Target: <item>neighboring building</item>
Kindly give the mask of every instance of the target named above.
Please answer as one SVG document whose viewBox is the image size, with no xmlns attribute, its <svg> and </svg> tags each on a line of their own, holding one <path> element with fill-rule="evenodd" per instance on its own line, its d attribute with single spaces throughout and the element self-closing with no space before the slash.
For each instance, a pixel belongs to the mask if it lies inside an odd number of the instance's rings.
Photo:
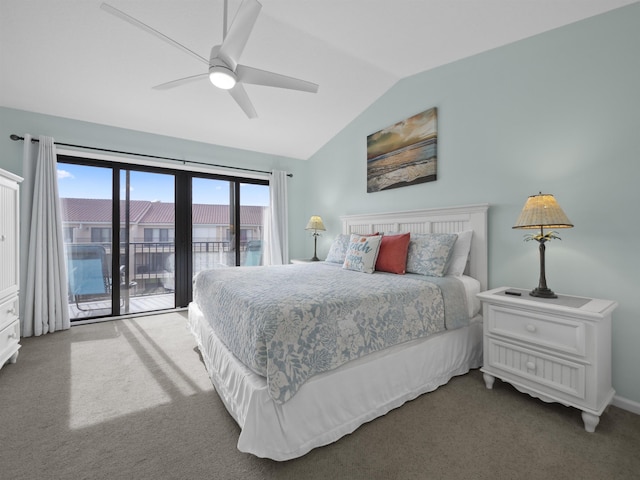
<svg viewBox="0 0 640 480">
<path fill-rule="evenodd" d="M 128 265 L 129 282 L 136 282 L 136 291 L 151 291 L 159 287 L 173 289 L 173 278 L 175 223 L 175 204 L 153 201 L 131 200 L 128 213 L 123 200 L 120 211 L 120 259 L 121 266 Z M 213 268 L 217 265 L 235 264 L 235 255 L 233 251 L 233 235 L 230 219 L 230 206 L 224 205 L 194 204 L 191 212 L 193 225 L 192 238 L 192 249 L 194 253 L 194 273 L 205 268 Z M 107 257 L 111 255 L 112 226 L 112 200 L 106 199 L 61 198 L 65 245 L 101 244 L 105 249 Z M 266 207 L 256 206 L 242 206 L 240 214 L 241 225 L 240 240 L 242 256 L 247 246 L 259 245 L 263 235 L 263 215 Z M 129 234 L 128 242 L 126 237 L 127 223 Z M 129 247 L 127 260 L 127 242 Z"/>
</svg>

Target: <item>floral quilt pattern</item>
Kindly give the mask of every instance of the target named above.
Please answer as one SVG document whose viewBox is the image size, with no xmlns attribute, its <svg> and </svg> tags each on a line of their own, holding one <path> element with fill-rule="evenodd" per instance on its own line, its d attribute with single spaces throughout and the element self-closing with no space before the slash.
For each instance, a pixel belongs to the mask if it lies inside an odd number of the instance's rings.
<svg viewBox="0 0 640 480">
<path fill-rule="evenodd" d="M 240 267 L 210 270 L 198 273 L 194 281 L 194 298 L 216 334 L 237 358 L 258 374 L 266 377 L 270 395 L 279 404 L 291 399 L 303 383 L 314 375 L 334 369 L 349 361 L 390 346 L 439 332 L 447 328 L 457 328 L 468 323 L 464 292 L 460 282 L 453 278 L 439 278 L 408 274 L 401 276 L 379 272 L 369 275 L 343 269 L 337 264 L 319 263 L 264 267 Z"/>
</svg>

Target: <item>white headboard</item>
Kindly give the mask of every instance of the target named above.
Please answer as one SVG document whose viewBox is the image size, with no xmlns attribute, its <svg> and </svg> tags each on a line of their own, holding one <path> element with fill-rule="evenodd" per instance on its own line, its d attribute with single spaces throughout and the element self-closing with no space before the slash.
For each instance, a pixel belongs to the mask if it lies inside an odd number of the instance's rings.
<svg viewBox="0 0 640 480">
<path fill-rule="evenodd" d="M 488 239 L 487 235 L 488 227 L 488 204 L 472 205 L 375 214 L 349 215 L 341 216 L 342 232 L 346 234 L 368 234 L 378 232 L 444 233 L 455 233 L 467 230 L 473 230 L 473 234 L 469 259 L 466 273 L 479 281 L 483 290 L 488 289 Z"/>
</svg>

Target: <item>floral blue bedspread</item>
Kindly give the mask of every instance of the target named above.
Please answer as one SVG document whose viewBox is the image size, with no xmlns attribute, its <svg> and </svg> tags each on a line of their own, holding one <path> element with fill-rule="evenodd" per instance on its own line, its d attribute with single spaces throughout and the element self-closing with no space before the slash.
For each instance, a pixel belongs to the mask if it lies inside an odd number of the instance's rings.
<svg viewBox="0 0 640 480">
<path fill-rule="evenodd" d="M 337 265 L 319 263 L 263 267 L 239 267 L 201 271 L 194 280 L 194 299 L 217 335 L 237 358 L 258 374 L 266 377 L 271 398 L 282 404 L 292 397 L 305 381 L 314 375 L 331 370 L 349 361 L 390 346 L 468 324 L 466 298 L 461 282 L 451 277 L 428 277 L 414 274 L 398 275 L 383 273 L 365 274 L 344 269 Z"/>
</svg>

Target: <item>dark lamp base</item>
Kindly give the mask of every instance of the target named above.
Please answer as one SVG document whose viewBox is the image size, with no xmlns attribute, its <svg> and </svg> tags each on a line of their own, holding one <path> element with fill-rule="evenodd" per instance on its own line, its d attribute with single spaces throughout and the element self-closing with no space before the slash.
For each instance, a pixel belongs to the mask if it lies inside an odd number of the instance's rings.
<svg viewBox="0 0 640 480">
<path fill-rule="evenodd" d="M 531 296 L 545 298 L 557 298 L 557 296 L 551 289 L 547 288 L 544 288 L 538 287 L 533 290 L 530 293 Z"/>
<path fill-rule="evenodd" d="M 313 262 L 317 261 L 320 261 L 320 259 L 316 256 L 315 256 L 309 260 Z"/>
</svg>

